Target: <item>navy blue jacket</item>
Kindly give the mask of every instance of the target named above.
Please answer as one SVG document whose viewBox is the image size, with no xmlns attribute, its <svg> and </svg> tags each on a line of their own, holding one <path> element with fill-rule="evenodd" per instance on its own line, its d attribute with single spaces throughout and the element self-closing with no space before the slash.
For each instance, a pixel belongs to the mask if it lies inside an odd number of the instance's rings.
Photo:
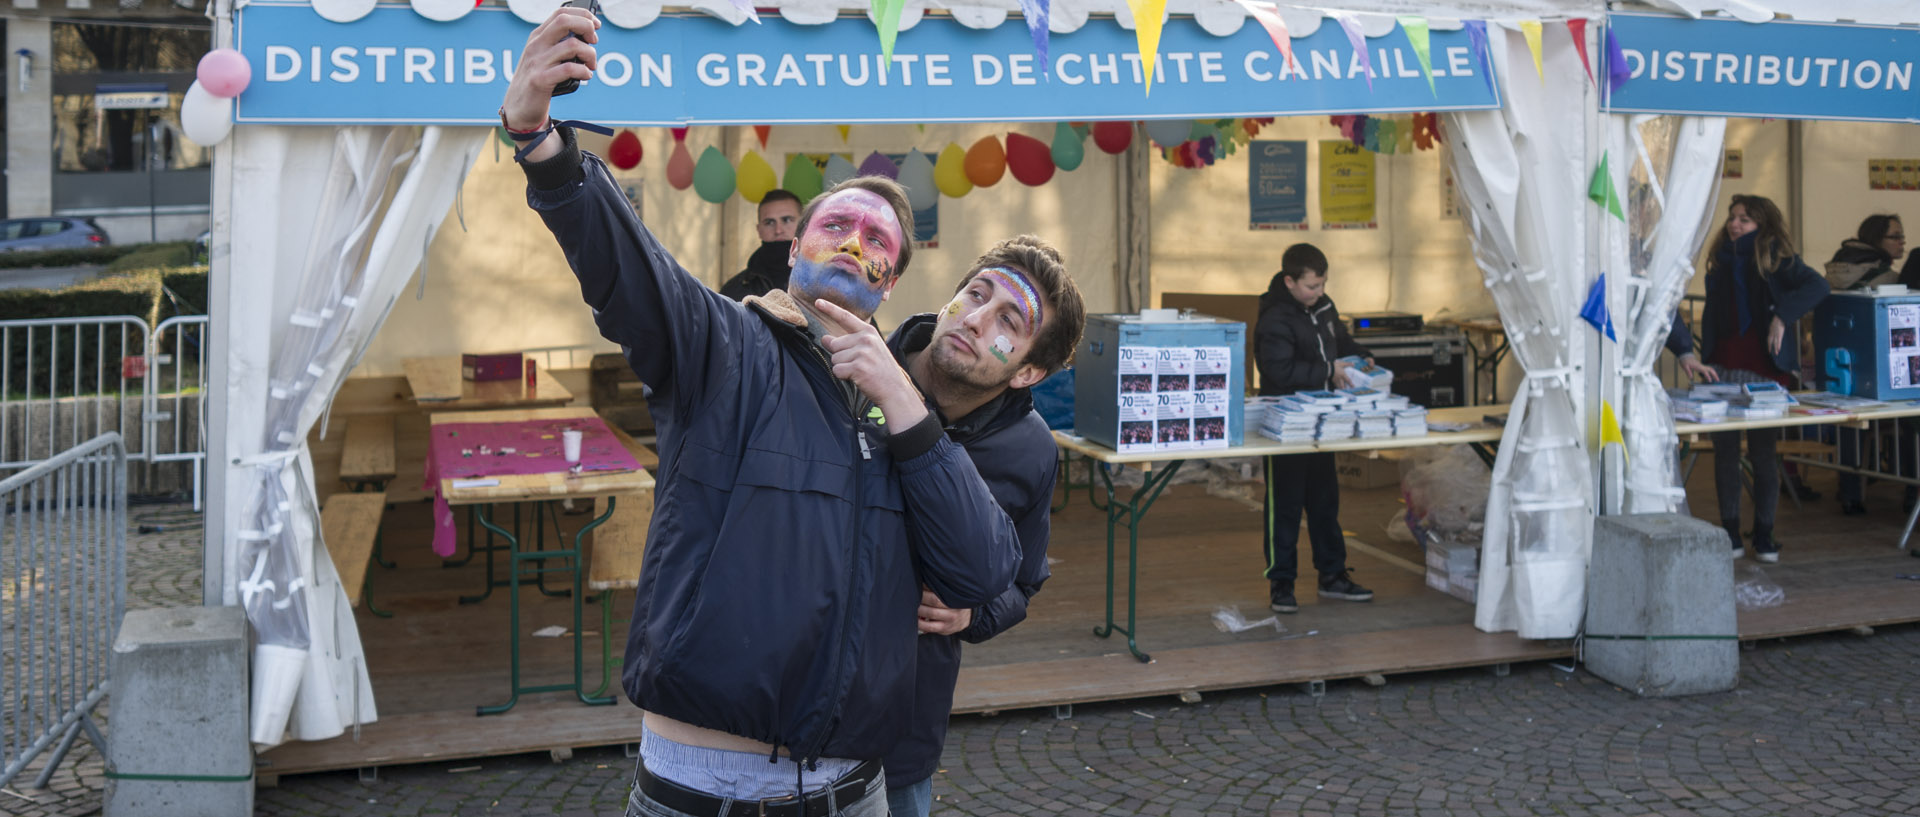
<svg viewBox="0 0 1920 817">
<path fill-rule="evenodd" d="M 1759 273 L 1765 286 L 1754 286 L 1751 291 L 1762 308 L 1751 313 L 1751 320 L 1764 327 L 1771 317 L 1778 316 L 1787 327 L 1779 352 L 1773 355 L 1773 361 L 1780 371 L 1798 379 L 1800 371 L 1796 322 L 1821 302 L 1831 291 L 1827 281 L 1795 255 L 1781 260 L 1774 269 Z M 1738 333 L 1736 326 L 1727 325 L 1735 296 L 1732 261 L 1730 257 L 1710 259 L 1705 278 L 1705 306 L 1702 311 L 1699 356 L 1704 361 L 1710 360 L 1715 343 L 1725 335 Z M 1695 352 L 1695 340 L 1676 311 L 1665 346 L 1676 356 Z M 1750 251 L 1753 242 L 1734 242 L 1734 246 Z"/>
<path fill-rule="evenodd" d="M 1034 409 L 1029 389 L 1010 390 L 958 420 L 946 422 L 947 437 L 964 446 L 998 504 L 1013 518 L 1024 555 L 1013 585 L 988 603 L 974 607 L 970 627 L 953 636 L 919 635 L 916 689 L 909 732 L 884 759 L 888 787 L 893 790 L 928 779 L 939 765 L 961 659 L 961 641 L 978 644 L 1025 620 L 1029 601 L 1050 576 L 1046 553 L 1050 534 L 1050 507 L 1057 471 L 1057 448 L 1043 419 Z M 904 366 L 905 355 L 923 350 L 930 342 L 936 317 L 930 313 L 909 317 L 888 341 Z"/>
<path fill-rule="evenodd" d="M 644 227 L 598 157 L 579 152 L 567 131 L 564 153 L 528 167 L 528 198 L 563 248 L 602 335 L 620 345 L 637 376 L 653 390 L 648 402 L 658 430 L 660 462 L 654 509 L 628 640 L 622 680 L 629 699 L 646 711 L 786 748 L 795 757 L 880 758 L 905 732 L 912 701 L 920 583 L 963 607 L 987 603 L 1009 586 L 1020 560 L 1016 533 L 961 448 L 944 436 L 934 418 L 890 437 L 869 403 L 833 375 L 803 316 L 782 290 L 750 306 L 724 299 L 684 271 Z"/>
</svg>

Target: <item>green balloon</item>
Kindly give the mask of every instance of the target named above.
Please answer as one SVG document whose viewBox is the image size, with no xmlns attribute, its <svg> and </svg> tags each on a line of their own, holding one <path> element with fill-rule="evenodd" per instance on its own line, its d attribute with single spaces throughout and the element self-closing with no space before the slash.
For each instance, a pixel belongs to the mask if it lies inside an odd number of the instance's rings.
<svg viewBox="0 0 1920 817">
<path fill-rule="evenodd" d="M 1052 159 L 1057 168 L 1064 171 L 1072 171 L 1082 164 L 1085 154 L 1082 135 L 1065 122 L 1057 124 L 1051 148 Z"/>
<path fill-rule="evenodd" d="M 804 203 L 810 201 L 824 190 L 824 180 L 820 171 L 811 158 L 803 154 L 794 154 L 787 165 L 782 183 L 782 188 L 794 194 Z"/>
<path fill-rule="evenodd" d="M 508 147 L 518 149 L 517 143 L 513 141 L 504 127 L 495 128 L 495 135 L 500 142 Z"/>
<path fill-rule="evenodd" d="M 725 201 L 735 192 L 736 184 L 734 168 L 722 152 L 710 145 L 701 155 L 695 166 L 693 183 L 697 194 L 706 201 L 717 204 Z"/>
</svg>

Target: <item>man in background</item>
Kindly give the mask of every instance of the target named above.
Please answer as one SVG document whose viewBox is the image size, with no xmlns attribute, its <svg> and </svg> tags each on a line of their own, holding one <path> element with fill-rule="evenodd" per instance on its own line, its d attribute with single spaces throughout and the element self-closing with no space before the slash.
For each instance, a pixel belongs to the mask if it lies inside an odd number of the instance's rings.
<svg viewBox="0 0 1920 817">
<path fill-rule="evenodd" d="M 803 204 L 794 193 L 777 188 L 768 192 L 758 204 L 756 229 L 762 244 L 750 257 L 746 269 L 724 282 L 719 291 L 724 296 L 739 302 L 749 296 L 763 296 L 771 291 L 786 288 L 790 274 L 789 255 Z"/>
</svg>

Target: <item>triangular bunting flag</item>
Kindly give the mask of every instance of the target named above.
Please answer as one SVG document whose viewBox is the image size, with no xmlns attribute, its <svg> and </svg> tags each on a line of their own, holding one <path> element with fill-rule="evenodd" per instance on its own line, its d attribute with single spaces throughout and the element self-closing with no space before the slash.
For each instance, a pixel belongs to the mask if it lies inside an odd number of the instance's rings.
<svg viewBox="0 0 1920 817">
<path fill-rule="evenodd" d="M 1540 79 L 1544 80 L 1544 71 L 1542 59 L 1542 27 L 1540 22 L 1536 20 L 1528 20 L 1518 22 L 1529 48 L 1536 71 Z"/>
<path fill-rule="evenodd" d="M 1600 444 L 1603 449 L 1610 444 L 1619 444 L 1622 448 L 1623 462 L 1628 456 L 1626 444 L 1617 417 L 1608 401 L 1603 400 L 1600 433 Z"/>
<path fill-rule="evenodd" d="M 1430 92 L 1437 96 L 1437 92 L 1431 68 L 1430 39 L 1429 27 L 1425 18 L 1414 16 L 1402 16 L 1397 19 L 1412 47 L 1422 71 L 1430 87 Z"/>
<path fill-rule="evenodd" d="M 1294 55 L 1291 42 L 1291 36 L 1282 17 L 1277 12 L 1277 8 L 1274 4 L 1252 0 L 1237 0 L 1268 33 L 1282 57 L 1282 77 L 1290 66 L 1295 77 L 1304 77 L 1304 72 Z"/>
<path fill-rule="evenodd" d="M 737 9 L 741 11 L 756 24 L 762 23 L 751 0 L 732 0 L 732 5 Z"/>
<path fill-rule="evenodd" d="M 1631 75 L 1631 68 L 1627 63 L 1623 50 L 1611 26 L 1608 26 L 1604 33 L 1606 48 L 1606 75 L 1610 78 L 1607 87 L 1609 95 L 1627 82 Z"/>
<path fill-rule="evenodd" d="M 1049 24 L 1051 0 L 1020 0 L 1021 10 L 1031 36 L 1035 52 L 1042 67 L 1044 75 L 1050 76 L 1050 67 L 1049 49 L 1050 35 Z"/>
<path fill-rule="evenodd" d="M 1357 17 L 1350 13 L 1329 11 L 1325 13 L 1333 17 L 1341 26 L 1360 61 L 1369 91 L 1373 91 L 1372 80 L 1373 73 L 1369 51 L 1365 43 L 1365 37 Z"/>
<path fill-rule="evenodd" d="M 899 19 L 905 0 L 869 0 L 881 44 L 882 56 L 879 72 L 884 79 L 890 67 L 899 28 Z M 735 2 L 745 2 L 745 0 L 735 0 Z"/>
<path fill-rule="evenodd" d="M 1609 155 L 1603 151 L 1603 157 L 1590 183 L 1588 195 L 1591 200 L 1615 217 L 1625 221 L 1619 198 L 1609 170 Z"/>
<path fill-rule="evenodd" d="M 771 129 L 771 126 L 765 125 L 755 125 L 753 128 L 762 149 L 766 148 Z"/>
<path fill-rule="evenodd" d="M 837 125 L 836 127 L 841 138 L 844 144 L 848 141 L 850 132 L 850 125 Z"/>
<path fill-rule="evenodd" d="M 1466 29 L 1475 61 L 1479 66 L 1482 77 L 1490 93 L 1495 93 L 1493 63 L 1487 35 L 1485 20 L 1466 20 L 1462 22 Z"/>
<path fill-rule="evenodd" d="M 1603 272 L 1590 289 L 1589 293 L 1580 313 L 1580 317 L 1594 327 L 1596 331 L 1602 332 L 1606 338 L 1617 342 L 1606 299 L 1605 275 Z"/>
<path fill-rule="evenodd" d="M 1167 0 L 1126 0 L 1134 18 L 1136 41 L 1146 86 L 1146 95 L 1150 95 L 1153 82 L 1154 67 L 1157 61 L 1157 50 L 1161 34 L 1164 13 Z"/>
<path fill-rule="evenodd" d="M 1590 82 L 1596 82 L 1590 63 L 1586 35 L 1587 20 L 1579 18 L 1567 20 L 1567 26 L 1573 42 Z"/>
</svg>

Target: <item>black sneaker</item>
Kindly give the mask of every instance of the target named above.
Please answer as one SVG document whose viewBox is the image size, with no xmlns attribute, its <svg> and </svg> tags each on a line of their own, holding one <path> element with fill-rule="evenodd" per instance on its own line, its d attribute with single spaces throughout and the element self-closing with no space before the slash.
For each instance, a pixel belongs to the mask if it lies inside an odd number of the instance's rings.
<svg viewBox="0 0 1920 817">
<path fill-rule="evenodd" d="M 1329 580 L 1323 580 L 1319 586 L 1319 595 L 1324 598 L 1331 598 L 1357 602 L 1366 602 L 1373 599 L 1373 592 L 1353 582 L 1348 575 L 1349 571 L 1343 571 Z"/>
<path fill-rule="evenodd" d="M 1299 608 L 1292 589 L 1291 585 L 1276 585 L 1270 586 L 1270 609 L 1275 612 L 1287 614 L 1296 613 Z"/>
</svg>

